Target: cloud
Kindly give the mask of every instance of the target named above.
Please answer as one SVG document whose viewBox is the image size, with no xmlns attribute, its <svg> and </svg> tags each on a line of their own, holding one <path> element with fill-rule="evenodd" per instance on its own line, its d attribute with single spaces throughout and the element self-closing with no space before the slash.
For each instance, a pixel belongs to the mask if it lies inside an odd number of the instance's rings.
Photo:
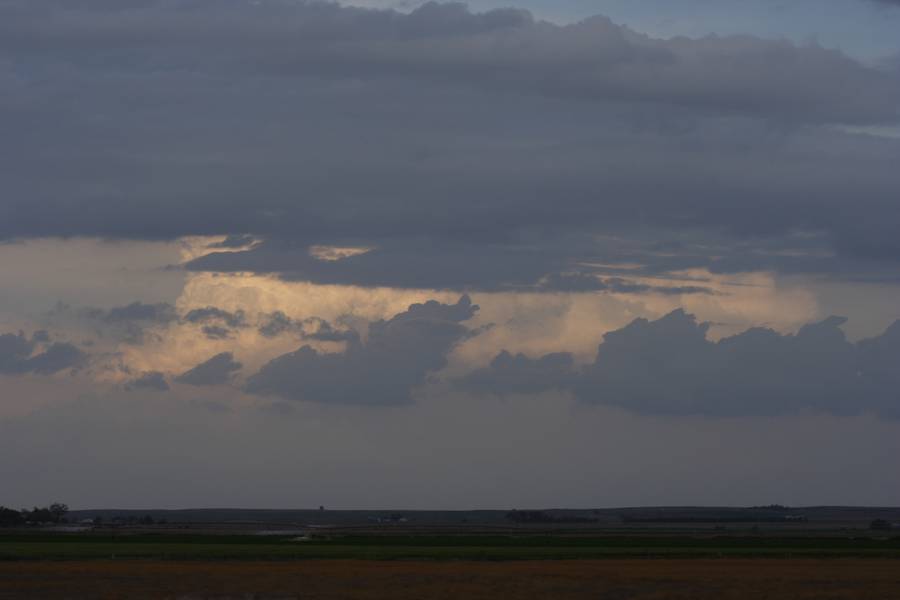
<svg viewBox="0 0 900 600">
<path fill-rule="evenodd" d="M 636 282 L 620 277 L 599 277 L 593 274 L 578 272 L 552 274 L 541 281 L 542 288 L 554 291 L 583 292 L 599 291 L 628 294 L 644 294 L 653 293 L 667 295 L 702 294 L 713 294 L 714 292 L 708 288 L 700 286 L 655 286 Z"/>
<path fill-rule="evenodd" d="M 698 323 L 693 316 L 679 309 L 654 322 L 639 318 L 623 328 L 606 334 L 594 362 L 579 368 L 573 367 L 571 356 L 564 354 L 550 355 L 537 359 L 501 353 L 489 366 L 460 379 L 458 386 L 480 394 L 536 393 L 549 389 L 568 390 L 585 403 L 613 405 L 643 414 L 722 416 L 726 417 L 794 414 L 808 411 L 842 415 L 870 413 L 893 418 L 900 417 L 900 377 L 895 367 L 900 357 L 900 320 L 880 336 L 853 344 L 847 340 L 840 327 L 846 320 L 836 317 L 802 327 L 795 335 L 783 335 L 766 328 L 754 328 L 714 343 L 706 338 L 708 324 Z"/>
<path fill-rule="evenodd" d="M 614 244 L 694 236 L 695 246 L 672 255 L 643 248 L 642 257 L 659 269 L 680 261 L 730 268 L 853 273 L 899 268 L 897 188 L 900 141 L 836 129 L 834 125 L 897 123 L 900 92 L 897 72 L 865 65 L 835 50 L 747 36 L 656 39 L 598 17 L 565 27 L 538 21 L 520 10 L 474 13 L 457 4 L 428 4 L 408 14 L 306 2 L 197 0 L 190 3 L 8 0 L 0 9 L 0 51 L 16 57 L 15 68 L 0 62 L 0 126 L 9 133 L 0 143 L 8 174 L 0 207 L 0 238 L 67 236 L 169 239 L 185 235 L 229 235 L 217 252 L 190 265 L 197 269 L 249 270 L 314 281 L 463 290 L 532 284 L 551 274 L 568 272 L 584 258 L 607 263 L 623 252 Z M 315 246 L 375 249 L 325 266 L 307 254 Z M 774 256 L 769 249 L 786 241 L 801 245 L 796 234 L 815 235 L 819 246 L 801 258 L 796 245 Z M 714 237 L 721 252 L 700 251 Z M 250 240 L 268 240 L 244 252 Z"/>
<path fill-rule="evenodd" d="M 219 249 L 223 248 L 227 249 L 244 248 L 253 245 L 256 241 L 253 236 L 244 234 L 232 234 L 227 236 L 224 240 L 209 245 L 208 248 Z"/>
<path fill-rule="evenodd" d="M 253 394 L 278 396 L 286 399 L 339 404 L 390 405 L 411 402 L 413 389 L 425 383 L 428 374 L 446 366 L 447 356 L 454 347 L 473 333 L 461 323 L 473 317 L 478 309 L 466 295 L 455 304 L 444 304 L 434 301 L 411 305 L 408 310 L 389 319 L 371 323 L 366 341 L 350 340 L 344 353 L 338 354 L 321 353 L 307 345 L 294 352 L 275 358 L 247 380 L 246 391 Z"/>
<path fill-rule="evenodd" d="M 92 307 L 74 310 L 63 304 L 58 304 L 51 314 L 56 315 L 72 314 L 90 321 L 100 328 L 99 334 L 110 333 L 130 344 L 143 344 L 149 328 L 168 325 L 179 320 L 184 323 L 201 325 L 201 331 L 208 339 L 227 339 L 232 337 L 232 330 L 247 326 L 246 314 L 241 310 L 230 312 L 216 307 L 210 306 L 190 310 L 180 317 L 175 307 L 168 303 L 145 303 L 136 301 L 127 305 L 105 309 Z"/>
<path fill-rule="evenodd" d="M 232 328 L 242 327 L 246 324 L 245 314 L 242 310 L 238 310 L 234 313 L 210 306 L 204 308 L 194 309 L 187 312 L 183 317 L 184 321 L 192 323 L 220 323 Z"/>
<path fill-rule="evenodd" d="M 535 249 L 512 249 L 498 245 L 416 240 L 395 240 L 369 252 L 337 260 L 319 260 L 310 255 L 309 249 L 280 241 L 270 241 L 245 252 L 213 253 L 189 262 L 186 266 L 191 270 L 274 272 L 289 280 L 301 280 L 324 284 L 350 284 L 377 287 L 381 286 L 422 289 L 483 289 L 532 284 L 549 271 L 559 267 L 563 257 L 549 252 L 542 255 Z"/>
<path fill-rule="evenodd" d="M 198 365 L 174 379 L 177 382 L 197 386 L 218 385 L 228 383 L 233 375 L 242 368 L 242 364 L 234 360 L 233 354 L 229 352 L 223 352 Z"/>
<path fill-rule="evenodd" d="M 34 353 L 39 344 L 46 341 L 46 332 L 41 331 L 36 333 L 31 339 L 26 338 L 22 332 L 16 334 L 8 333 L 0 335 L 0 374 L 9 374 L 14 375 L 32 373 L 43 375 L 51 375 L 65 370 L 78 368 L 85 365 L 88 359 L 88 355 L 70 343 L 60 342 L 47 345 L 42 352 Z"/>
<path fill-rule="evenodd" d="M 232 338 L 232 330 L 222 327 L 214 325 L 206 325 L 201 328 L 201 330 L 207 338 L 219 340 L 228 339 Z"/>
<path fill-rule="evenodd" d="M 129 391 L 142 390 L 149 390 L 161 392 L 168 391 L 170 387 L 164 374 L 158 371 L 153 371 L 144 373 L 140 376 L 130 381 L 125 385 L 125 389 Z"/>
<path fill-rule="evenodd" d="M 332 324 L 325 320 L 317 317 L 310 317 L 299 321 L 292 319 L 280 310 L 262 317 L 257 331 L 266 338 L 273 338 L 285 333 L 291 332 L 304 339 L 328 342 L 345 342 L 357 340 L 359 336 L 357 332 L 349 329 L 343 330 L 335 328 Z"/>
<path fill-rule="evenodd" d="M 208 306 L 207 307 L 189 310 L 182 318 L 183 322 L 195 324 L 202 324 L 201 331 L 208 339 L 219 340 L 228 339 L 232 337 L 233 330 L 239 328 L 248 326 L 244 311 L 239 309 L 233 313 L 216 307 Z"/>
<path fill-rule="evenodd" d="M 174 307 L 167 303 L 158 303 L 150 304 L 136 301 L 128 305 L 109 309 L 105 311 L 100 309 L 86 309 L 86 314 L 110 323 L 115 323 L 133 321 L 138 321 L 156 323 L 165 323 L 175 320 L 177 316 Z"/>
<path fill-rule="evenodd" d="M 269 338 L 274 338 L 286 332 L 296 330 L 296 323 L 282 311 L 277 311 L 263 317 L 263 321 L 258 328 L 258 332 L 263 336 Z"/>
<path fill-rule="evenodd" d="M 576 373 L 574 358 L 570 353 L 552 353 L 533 360 L 521 353 L 514 355 L 504 350 L 492 360 L 489 367 L 471 372 L 457 383 L 462 388 L 476 393 L 501 395 L 512 394 L 534 394 L 552 390 L 564 390 L 570 388 Z"/>
<path fill-rule="evenodd" d="M 65 370 L 79 367 L 87 363 L 87 355 L 71 343 L 54 343 L 47 347 L 45 351 L 29 359 L 25 364 L 27 371 L 45 375 L 50 375 Z"/>
<path fill-rule="evenodd" d="M 50 313 L 51 316 L 72 317 L 89 321 L 95 328 L 98 334 L 103 335 L 109 334 L 127 343 L 138 345 L 144 343 L 147 332 L 151 328 L 166 325 L 177 320 L 178 316 L 175 307 L 168 303 L 145 303 L 138 300 L 129 304 L 106 309 L 94 307 L 75 309 L 64 303 L 58 303 Z"/>
<path fill-rule="evenodd" d="M 408 14 L 391 11 L 364 10 L 325 3 L 286 3 L 275 1 L 198 1 L 185 10 L 162 0 L 112 8 L 107 3 L 83 2 L 76 6 L 22 0 L 5 3 L 3 35 L 7 46 L 34 57 L 57 52 L 73 63 L 88 63 L 98 50 L 136 53 L 140 66 L 150 66 L 148 52 L 161 54 L 167 47 L 169 60 L 216 71 L 222 68 L 248 75 L 250 70 L 286 76 L 309 75 L 399 77 L 423 80 L 437 78 L 468 85 L 581 99 L 660 103 L 815 120 L 865 121 L 895 118 L 899 91 L 890 80 L 833 50 L 745 36 L 663 40 L 650 38 L 598 16 L 565 27 L 537 21 L 526 11 L 505 9 L 473 14 L 462 4 L 428 2 Z M 825 74 L 838 75 L 854 92 L 835 87 Z"/>
<path fill-rule="evenodd" d="M 349 342 L 356 341 L 359 336 L 357 332 L 351 329 L 337 329 L 330 323 L 320 318 L 312 317 L 314 318 L 305 319 L 302 323 L 303 330 L 301 334 L 304 339 L 327 342 Z"/>
<path fill-rule="evenodd" d="M 0 372 L 7 373 L 16 373 L 23 372 L 24 366 L 32 352 L 34 347 L 34 343 L 26 338 L 22 332 L 15 334 L 7 333 L 0 336 Z"/>
</svg>

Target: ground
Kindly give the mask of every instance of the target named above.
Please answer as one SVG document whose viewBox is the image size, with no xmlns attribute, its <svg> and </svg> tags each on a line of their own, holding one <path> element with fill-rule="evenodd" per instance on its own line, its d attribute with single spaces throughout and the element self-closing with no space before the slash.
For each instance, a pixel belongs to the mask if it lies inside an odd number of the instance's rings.
<svg viewBox="0 0 900 600">
<path fill-rule="evenodd" d="M 135 560 L 71 561 L 15 561 L 0 563 L 0 599 L 117 598 L 244 599 L 295 598 L 307 600 L 354 599 L 511 599 L 674 600 L 739 600 L 748 599 L 785 600 L 886 600 L 900 597 L 900 562 L 878 559 L 677 559 L 476 562 L 466 561 L 380 561 L 324 560 L 271 562 L 255 561 L 157 561 Z"/>
</svg>

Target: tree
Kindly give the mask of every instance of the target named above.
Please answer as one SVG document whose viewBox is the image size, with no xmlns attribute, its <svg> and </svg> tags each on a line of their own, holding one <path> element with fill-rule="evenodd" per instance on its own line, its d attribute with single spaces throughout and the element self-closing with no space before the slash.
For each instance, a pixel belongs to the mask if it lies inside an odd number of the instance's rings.
<svg viewBox="0 0 900 600">
<path fill-rule="evenodd" d="M 20 511 L 1 506 L 0 507 L 0 526 L 12 526 L 24 523 L 25 519 Z"/>
<path fill-rule="evenodd" d="M 50 505 L 49 510 L 53 517 L 53 521 L 58 523 L 63 520 L 64 516 L 69 512 L 69 508 L 66 504 L 62 503 L 54 503 Z"/>
<path fill-rule="evenodd" d="M 64 517 L 69 509 L 67 505 L 63 503 L 54 503 L 47 507 L 38 508 L 34 507 L 31 511 L 23 510 L 22 512 L 25 521 L 29 523 L 58 523 L 64 521 Z"/>
<path fill-rule="evenodd" d="M 50 512 L 49 508 L 41 508 L 35 507 L 30 511 L 26 511 L 25 520 L 29 523 L 49 523 L 54 522 L 54 515 Z"/>
</svg>

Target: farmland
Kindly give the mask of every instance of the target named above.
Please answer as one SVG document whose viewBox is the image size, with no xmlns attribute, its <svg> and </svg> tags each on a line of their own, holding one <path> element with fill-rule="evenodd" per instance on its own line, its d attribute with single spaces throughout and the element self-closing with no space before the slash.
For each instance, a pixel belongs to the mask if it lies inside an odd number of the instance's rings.
<svg viewBox="0 0 900 600">
<path fill-rule="evenodd" d="M 667 599 L 700 600 L 770 599 L 879 600 L 898 597 L 900 574 L 896 561 L 845 559 L 819 560 L 722 559 L 672 560 L 612 560 L 483 562 L 455 561 L 366 561 L 344 560 L 271 562 L 249 561 L 204 561 L 200 562 L 124 560 L 46 562 L 0 562 L 0 598 L 179 598 L 188 599 L 211 598 L 300 598 L 312 600 L 348 599 L 465 598 L 473 600 L 502 598 L 607 599 L 651 600 Z"/>
<path fill-rule="evenodd" d="M 0 560 L 146 559 L 169 560 L 239 560 L 355 559 L 370 560 L 575 560 L 610 558 L 853 558 L 900 558 L 900 537 L 842 536 L 802 536 L 682 534 L 576 535 L 566 532 L 510 535 L 437 534 L 421 533 L 369 534 L 255 535 L 172 533 L 87 532 L 83 533 L 24 533 L 0 535 Z"/>
<path fill-rule="evenodd" d="M 900 597 L 900 534 L 895 529 L 877 530 L 868 527 L 873 518 L 896 519 L 897 509 L 780 509 L 723 511 L 718 509 L 644 509 L 640 511 L 609 513 L 541 513 L 544 522 L 521 521 L 497 513 L 346 513 L 330 511 L 256 513 L 237 511 L 153 513 L 151 518 L 121 511 L 91 512 L 95 525 L 77 526 L 86 519 L 81 513 L 68 525 L 6 528 L 0 531 L 0 598 L 302 598 L 306 599 L 357 598 L 490 598 L 731 599 L 754 598 L 880 599 Z"/>
</svg>

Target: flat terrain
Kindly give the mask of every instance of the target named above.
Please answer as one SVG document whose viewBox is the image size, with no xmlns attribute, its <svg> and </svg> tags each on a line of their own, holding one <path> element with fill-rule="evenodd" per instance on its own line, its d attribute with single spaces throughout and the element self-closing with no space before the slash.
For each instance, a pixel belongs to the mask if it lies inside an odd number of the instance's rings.
<svg viewBox="0 0 900 600">
<path fill-rule="evenodd" d="M 576 535 L 562 532 L 534 535 L 411 534 L 353 535 L 333 533 L 302 535 L 223 535 L 184 533 L 138 533 L 97 531 L 82 533 L 24 533 L 0 535 L 0 560 L 154 559 L 159 560 L 271 560 L 324 559 L 409 560 L 559 560 L 613 558 L 881 558 L 900 559 L 900 536 L 872 536 L 866 532 L 825 535 L 788 536 L 779 535 L 659 534 Z"/>
<path fill-rule="evenodd" d="M 884 559 L 776 560 L 764 559 L 613 560 L 484 562 L 378 561 L 328 560 L 276 562 L 226 561 L 156 561 L 128 560 L 0 562 L 0 598 L 56 599 L 61 598 L 219 598 L 385 599 L 464 598 L 471 600 L 504 598 L 531 599 L 656 600 L 660 599 L 709 600 L 765 599 L 770 600 L 851 600 L 900 598 L 900 563 Z"/>
<path fill-rule="evenodd" d="M 523 530 L 501 533 L 461 527 L 455 532 L 388 528 L 375 532 L 342 529 L 266 530 L 250 533 L 198 531 L 191 529 L 101 528 L 76 532 L 52 532 L 40 528 L 0 533 L 0 600 L 8 598 L 209 598 L 398 599 L 439 598 L 668 599 L 900 599 L 900 538 L 895 532 L 847 531 L 667 531 L 650 527 L 641 531 Z"/>
</svg>

